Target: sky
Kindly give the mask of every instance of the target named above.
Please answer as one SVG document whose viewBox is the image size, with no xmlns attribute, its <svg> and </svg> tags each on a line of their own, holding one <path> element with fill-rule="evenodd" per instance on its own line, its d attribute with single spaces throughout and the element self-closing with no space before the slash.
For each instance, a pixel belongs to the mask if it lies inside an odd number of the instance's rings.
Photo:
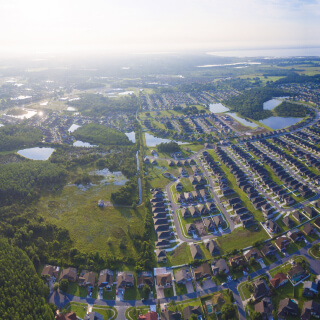
<svg viewBox="0 0 320 320">
<path fill-rule="evenodd" d="M 170 52 L 194 50 L 222 50 L 246 48 L 293 47 L 320 46 L 320 0 L 162 0 L 158 1 L 148 0 L 56 0 L 52 1 L 42 0 L 0 0 L 0 52 L 5 53 L 17 52 L 21 53 L 62 52 L 111 52 L 119 53 Z"/>
</svg>

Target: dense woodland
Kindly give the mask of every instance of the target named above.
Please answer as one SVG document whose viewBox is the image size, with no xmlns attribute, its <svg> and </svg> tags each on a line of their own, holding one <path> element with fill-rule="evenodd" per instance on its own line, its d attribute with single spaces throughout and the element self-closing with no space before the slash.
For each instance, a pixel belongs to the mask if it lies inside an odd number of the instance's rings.
<svg viewBox="0 0 320 320">
<path fill-rule="evenodd" d="M 106 146 L 111 145 L 115 145 L 119 146 L 132 144 L 132 143 L 125 134 L 118 130 L 114 129 L 101 125 L 92 123 L 83 126 L 77 129 L 73 134 L 77 139 L 95 144 L 104 145 Z"/>
<path fill-rule="evenodd" d="M 39 196 L 41 190 L 54 190 L 60 187 L 64 184 L 66 176 L 66 171 L 61 167 L 55 164 L 49 162 L 37 161 L 28 161 L 30 162 L 13 163 L 4 165 L 0 165 L 0 205 L 10 205 L 14 203 L 22 203 L 20 202 L 30 203 Z"/>
<path fill-rule="evenodd" d="M 289 117 L 305 117 L 308 113 L 308 109 L 302 105 L 295 104 L 287 101 L 284 101 L 273 110 L 278 116 Z"/>
<path fill-rule="evenodd" d="M 49 293 L 49 289 L 45 286 L 43 282 L 36 273 L 35 269 L 25 252 L 18 248 L 13 247 L 3 240 L 0 240 L 0 261 L 1 265 L 0 274 L 0 309 L 1 319 L 12 320 L 24 319 L 25 320 L 54 320 L 54 315 L 52 310 L 45 300 Z"/>
<path fill-rule="evenodd" d="M 5 151 L 17 149 L 22 147 L 26 147 L 33 146 L 38 143 L 42 141 L 42 133 L 40 129 L 22 125 L 7 125 L 0 128 L 0 150 Z"/>
<path fill-rule="evenodd" d="M 168 153 L 175 152 L 179 152 L 181 149 L 177 142 L 170 141 L 172 142 L 165 143 L 161 143 L 158 145 L 157 146 L 157 150 L 160 152 Z"/>
<path fill-rule="evenodd" d="M 240 95 L 232 97 L 222 102 L 227 106 L 233 111 L 237 112 L 243 116 L 256 120 L 259 120 L 267 118 L 273 115 L 271 111 L 263 109 L 263 103 L 273 98 L 274 97 L 287 96 L 290 94 L 279 89 L 268 87 L 261 88 L 257 88 L 246 91 Z"/>
<path fill-rule="evenodd" d="M 96 94 L 83 94 L 80 100 L 76 100 L 74 101 L 68 102 L 68 105 L 75 107 L 85 115 L 101 116 L 105 116 L 111 114 L 122 112 L 135 112 L 139 107 L 138 101 L 136 95 L 131 95 L 123 97 L 120 97 L 116 99 L 109 98 L 102 95 Z"/>
<path fill-rule="evenodd" d="M 304 75 L 300 75 L 297 73 L 292 73 L 286 77 L 278 80 L 274 83 L 275 85 L 291 83 L 299 83 L 301 84 L 311 82 L 315 84 L 320 84 L 320 74 L 317 74 L 312 76 Z"/>
<path fill-rule="evenodd" d="M 131 180 L 127 181 L 125 185 L 118 190 L 118 191 L 111 194 L 111 199 L 115 204 L 124 205 L 133 205 L 138 203 L 138 194 L 137 189 L 138 191 L 138 186 L 137 179 L 129 179 Z"/>
</svg>

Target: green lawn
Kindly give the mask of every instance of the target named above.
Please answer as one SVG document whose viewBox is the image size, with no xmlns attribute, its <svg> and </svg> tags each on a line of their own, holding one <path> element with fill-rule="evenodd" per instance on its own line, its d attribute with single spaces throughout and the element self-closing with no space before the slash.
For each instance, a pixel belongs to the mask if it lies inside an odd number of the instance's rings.
<svg viewBox="0 0 320 320">
<path fill-rule="evenodd" d="M 94 307 L 92 310 L 92 312 L 96 312 L 102 315 L 104 320 L 109 320 L 111 317 L 111 320 L 116 319 L 117 317 L 117 310 L 114 308 L 108 307 L 110 308 L 104 307 L 100 307 Z"/>
<path fill-rule="evenodd" d="M 68 229 L 73 243 L 73 247 L 88 253 L 97 252 L 104 255 L 107 252 L 121 259 L 128 258 L 136 258 L 138 253 L 132 242 L 131 234 L 140 234 L 144 231 L 142 222 L 145 215 L 145 210 L 144 205 L 135 209 L 120 207 L 110 207 L 100 208 L 96 205 L 99 199 L 109 200 L 112 191 L 118 190 L 120 186 L 112 185 L 101 185 L 92 187 L 85 191 L 80 190 L 74 186 L 66 186 L 59 193 L 41 197 L 35 206 L 38 211 L 45 219 L 57 225 Z M 126 242 L 127 249 L 120 249 L 119 246 L 122 239 Z"/>
<path fill-rule="evenodd" d="M 242 300 L 246 300 L 250 298 L 252 293 L 250 290 L 251 284 L 250 282 L 246 281 L 239 285 L 238 290 Z"/>
<path fill-rule="evenodd" d="M 187 290 L 186 285 L 182 284 L 175 284 L 175 287 L 177 296 L 187 294 Z"/>
<path fill-rule="evenodd" d="M 273 277 L 274 277 L 274 275 L 280 272 L 287 274 L 290 269 L 291 271 L 292 265 L 288 262 L 286 262 L 286 263 L 279 266 L 269 271 L 270 276 Z M 292 259 L 297 263 L 304 261 L 302 260 L 306 261 L 308 267 L 308 263 L 306 259 L 300 256 Z"/>
<path fill-rule="evenodd" d="M 164 295 L 166 298 L 173 297 L 174 295 L 173 288 L 171 287 L 169 288 L 165 288 L 164 291 Z"/>
<path fill-rule="evenodd" d="M 72 311 L 74 311 L 78 317 L 83 318 L 87 313 L 87 304 L 77 303 L 71 302 L 63 308 L 62 312 L 65 313 Z"/>
<path fill-rule="evenodd" d="M 69 280 L 69 284 L 68 288 L 67 293 L 70 294 L 81 297 L 87 297 L 87 295 L 88 291 L 86 287 L 79 286 L 78 283 L 70 282 Z"/>
<path fill-rule="evenodd" d="M 184 242 L 184 243 L 177 247 L 172 253 L 167 255 L 167 257 L 170 263 L 170 265 L 178 265 L 187 264 L 192 262 L 192 258 L 190 250 L 188 243 Z"/>
<path fill-rule="evenodd" d="M 131 319 L 136 320 L 137 320 L 139 315 L 141 314 L 145 314 L 149 312 L 150 310 L 150 308 L 148 307 L 130 307 L 126 309 L 125 314 L 126 319 L 131 320 Z"/>
<path fill-rule="evenodd" d="M 106 300 L 115 300 L 116 294 L 116 286 L 113 286 L 111 291 L 107 290 L 103 290 L 103 299 Z"/>
<path fill-rule="evenodd" d="M 189 178 L 181 178 L 180 181 L 182 183 L 183 187 L 183 192 L 190 192 L 195 191 L 195 189 L 193 185 L 192 186 L 191 182 Z"/>
</svg>

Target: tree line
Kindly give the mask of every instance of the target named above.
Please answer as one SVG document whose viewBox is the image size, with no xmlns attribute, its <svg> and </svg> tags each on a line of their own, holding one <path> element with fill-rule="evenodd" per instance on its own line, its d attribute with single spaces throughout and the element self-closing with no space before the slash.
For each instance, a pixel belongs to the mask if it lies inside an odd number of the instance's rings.
<svg viewBox="0 0 320 320">
<path fill-rule="evenodd" d="M 300 105 L 286 101 L 284 101 L 273 110 L 278 116 L 289 117 L 302 117 L 300 118 L 306 117 L 307 113 L 308 115 L 308 110 L 305 106 L 301 105 Z"/>
</svg>

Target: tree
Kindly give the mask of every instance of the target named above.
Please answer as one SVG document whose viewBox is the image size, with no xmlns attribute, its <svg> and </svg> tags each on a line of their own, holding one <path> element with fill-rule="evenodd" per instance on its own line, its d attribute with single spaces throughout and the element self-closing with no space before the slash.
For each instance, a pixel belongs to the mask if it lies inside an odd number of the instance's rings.
<svg viewBox="0 0 320 320">
<path fill-rule="evenodd" d="M 248 274 L 247 279 L 248 282 L 249 280 L 250 282 L 251 278 Z"/>
<path fill-rule="evenodd" d="M 256 261 L 253 257 L 249 259 L 249 265 L 252 266 L 256 263 Z"/>
<path fill-rule="evenodd" d="M 58 290 L 59 286 L 58 282 L 57 284 L 56 282 L 53 286 L 53 290 L 56 291 Z"/>
<path fill-rule="evenodd" d="M 59 286 L 59 289 L 64 292 L 67 292 L 69 284 L 68 280 L 66 279 L 62 279 Z"/>
<path fill-rule="evenodd" d="M 150 287 L 149 287 L 146 283 L 143 287 L 142 291 L 145 298 L 146 299 L 148 299 L 149 295 L 151 291 Z"/>
<path fill-rule="evenodd" d="M 234 306 L 230 303 L 226 303 L 222 306 L 221 310 L 222 318 L 224 320 L 228 320 L 233 318 L 234 316 L 235 318 L 235 310 Z"/>
<path fill-rule="evenodd" d="M 197 315 L 193 313 L 189 318 L 189 319 L 194 320 L 198 320 L 198 316 Z"/>
<path fill-rule="evenodd" d="M 263 318 L 262 319 L 262 314 L 259 312 L 254 311 L 250 313 L 251 319 L 254 320 L 262 320 Z"/>
</svg>

